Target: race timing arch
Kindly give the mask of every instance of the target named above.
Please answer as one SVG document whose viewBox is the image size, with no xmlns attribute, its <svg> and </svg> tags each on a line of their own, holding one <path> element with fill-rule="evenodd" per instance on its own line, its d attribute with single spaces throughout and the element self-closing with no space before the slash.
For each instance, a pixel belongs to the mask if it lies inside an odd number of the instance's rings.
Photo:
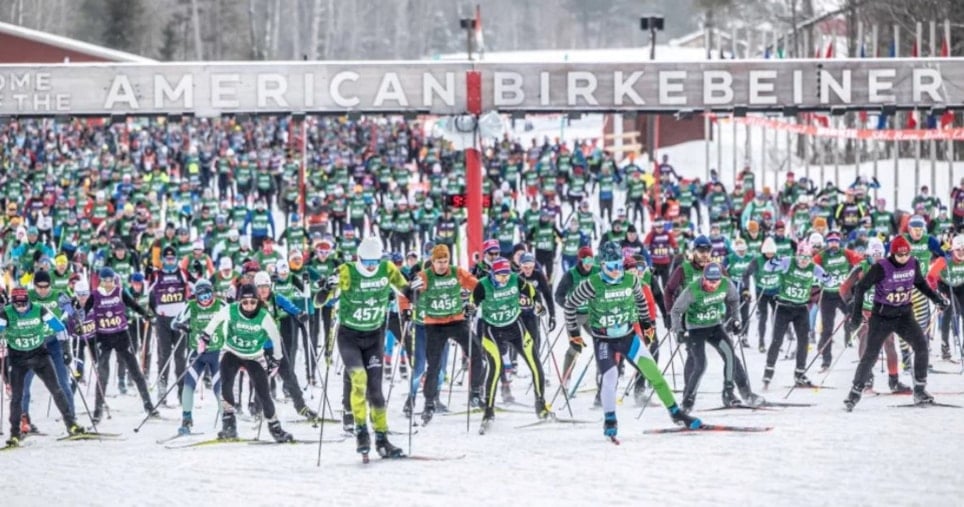
<svg viewBox="0 0 964 507">
<path fill-rule="evenodd" d="M 699 62 L 637 62 L 590 64 L 392 61 L 298 62 L 216 62 L 119 64 L 0 65 L 0 120 L 16 117 L 68 117 L 187 116 L 208 117 L 242 114 L 294 115 L 401 114 L 464 115 L 477 120 L 484 112 L 517 113 L 605 112 L 677 114 L 776 112 L 790 117 L 802 112 L 822 112 L 919 110 L 932 113 L 964 109 L 964 58 L 817 60 L 722 60 Z M 467 251 L 471 260 L 482 244 L 482 177 L 480 147 L 477 135 L 475 145 L 466 149 Z"/>
</svg>

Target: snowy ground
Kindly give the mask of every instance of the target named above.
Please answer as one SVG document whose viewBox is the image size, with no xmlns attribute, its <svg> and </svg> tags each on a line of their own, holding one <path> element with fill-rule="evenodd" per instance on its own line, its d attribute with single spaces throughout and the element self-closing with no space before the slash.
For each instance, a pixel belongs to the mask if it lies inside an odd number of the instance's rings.
<svg viewBox="0 0 964 507">
<path fill-rule="evenodd" d="M 619 408 L 621 446 L 613 446 L 602 437 L 601 411 L 592 408 L 593 391 L 584 389 L 572 402 L 573 417 L 593 422 L 578 426 L 548 425 L 526 429 L 515 428 L 534 421 L 526 371 L 513 384 L 514 394 L 526 405 L 507 407 L 524 413 L 499 413 L 495 427 L 485 437 L 477 434 L 480 415 L 473 416 L 467 433 L 465 415 L 440 416 L 412 437 L 411 452 L 428 456 L 466 456 L 453 462 L 413 461 L 361 465 L 352 440 L 323 444 L 321 468 L 316 467 L 317 445 L 255 446 L 239 444 L 172 450 L 154 442 L 176 433 L 180 409 L 161 409 L 166 420 L 147 423 L 138 434 L 132 431 L 143 416 L 137 396 L 108 398 L 113 417 L 99 426 L 100 431 L 123 433 L 124 441 L 56 442 L 63 430 L 53 413 L 47 416 L 48 395 L 36 382 L 31 413 L 37 426 L 52 435 L 27 439 L 27 449 L 0 454 L 0 460 L 9 472 L 3 482 L 3 506 L 43 505 L 67 500 L 71 505 L 164 505 L 198 503 L 261 505 L 497 505 L 502 504 L 545 505 L 780 505 L 961 506 L 964 490 L 959 478 L 964 446 L 959 426 L 961 411 L 950 408 L 889 408 L 911 400 L 905 396 L 866 397 L 851 415 L 841 408 L 855 368 L 856 350 L 841 348 L 838 335 L 835 352 L 845 354 L 824 383 L 836 389 L 794 391 L 788 400 L 815 406 L 761 411 L 698 412 L 720 405 L 721 361 L 711 352 L 695 413 L 709 423 L 774 427 L 769 433 L 707 433 L 680 435 L 643 435 L 642 430 L 672 426 L 667 413 L 655 400 L 639 420 L 631 395 Z M 936 368 L 954 373 L 931 375 L 929 388 L 942 402 L 964 404 L 964 377 L 957 374 L 959 366 L 934 360 Z M 408 451 L 407 422 L 400 410 L 408 382 L 397 381 L 388 410 L 395 443 Z M 217 408 L 209 391 L 196 404 L 194 416 L 201 439 L 214 437 Z M 279 403 L 280 418 L 297 439 L 318 439 L 318 430 L 301 422 L 290 404 Z M 671 148 L 671 159 L 687 173 L 701 170 L 702 145 Z M 772 390 L 761 394 L 772 400 L 782 400 L 792 379 L 793 362 L 780 361 Z M 759 386 L 764 356 L 750 348 L 745 352 L 752 385 Z M 328 391 L 336 411 L 340 406 L 341 380 L 333 373 Z M 308 404 L 317 408 L 322 396 L 320 388 L 308 388 Z M 549 398 L 559 384 L 551 365 L 547 370 Z M 242 438 L 257 435 L 251 422 L 238 422 Z M 454 409 L 464 402 L 465 392 L 457 387 L 450 404 Z M 676 386 L 682 390 L 682 362 L 676 357 Z M 325 426 L 326 439 L 340 435 L 340 425 Z M 553 408 L 559 415 L 569 417 L 561 396 Z M 886 375 L 877 370 L 877 389 L 886 390 Z M 560 362 L 566 345 L 563 338 L 554 351 Z M 666 345 L 662 352 L 664 366 L 672 351 Z M 582 123 L 570 132 L 592 131 Z M 811 379 L 820 384 L 825 377 L 811 372 Z M 583 354 L 576 372 L 590 359 Z M 628 374 L 620 384 L 621 393 L 629 379 Z M 591 384 L 592 368 L 583 386 Z"/>
<path fill-rule="evenodd" d="M 960 505 L 964 489 L 959 480 L 962 446 L 959 410 L 948 408 L 889 408 L 910 401 L 906 396 L 866 397 L 853 414 L 844 413 L 841 402 L 853 376 L 855 349 L 843 349 L 844 356 L 825 382 L 836 390 L 796 390 L 788 400 L 816 406 L 759 411 L 698 412 L 720 405 L 721 363 L 712 352 L 695 413 L 711 423 L 775 427 L 769 434 L 709 433 L 682 435 L 642 435 L 642 429 L 671 427 L 667 413 L 655 400 L 639 421 L 631 395 L 619 408 L 621 447 L 606 442 L 601 433 L 601 411 L 592 408 L 592 391 L 580 392 L 572 402 L 574 418 L 594 421 L 580 426 L 550 425 L 527 429 L 515 427 L 536 420 L 530 413 L 499 413 L 495 428 L 484 437 L 477 434 L 479 416 L 473 416 L 468 434 L 465 415 L 440 416 L 412 437 L 412 453 L 435 456 L 467 455 L 458 461 L 378 463 L 367 465 L 386 472 L 364 470 L 351 440 L 323 444 L 321 469 L 316 467 L 317 445 L 268 446 L 230 445 L 173 450 L 154 443 L 175 433 L 180 409 L 161 409 L 166 421 L 149 422 L 136 434 L 131 431 L 141 420 L 140 400 L 134 395 L 108 399 L 114 417 L 101 423 L 100 431 L 124 433 L 125 441 L 56 442 L 53 437 L 64 432 L 52 415 L 46 418 L 47 394 L 36 384 L 32 412 L 37 425 L 52 436 L 27 439 L 28 448 L 2 454 L 3 466 L 25 480 L 4 491 L 4 505 L 40 505 L 69 498 L 74 505 L 165 505 L 214 500 L 223 505 L 237 501 L 255 505 L 355 504 L 486 505 L 509 503 L 571 505 L 659 503 L 663 505 Z M 942 402 L 964 404 L 964 378 L 956 374 L 959 366 L 934 360 L 937 367 L 955 373 L 930 376 L 930 389 Z M 408 451 L 407 422 L 400 410 L 407 383 L 397 382 L 388 410 L 395 443 Z M 318 439 L 318 431 L 301 422 L 290 404 L 279 403 L 280 418 L 297 439 Z M 213 438 L 216 407 L 209 391 L 195 409 L 196 429 Z M 792 377 L 792 361 L 780 361 L 772 390 L 761 394 L 772 400 L 782 400 Z M 746 356 L 753 385 L 760 385 L 764 355 L 748 348 Z M 533 395 L 522 396 L 529 384 L 527 371 L 513 382 L 514 394 L 527 405 L 509 407 L 527 412 Z M 333 375 L 329 393 L 336 411 L 340 406 L 340 380 Z M 253 423 L 239 422 L 241 437 L 255 437 Z M 310 405 L 320 405 L 320 388 L 305 393 Z M 451 407 L 460 406 L 465 393 L 456 386 Z M 338 424 L 325 426 L 326 439 L 341 434 Z M 886 376 L 875 369 L 878 390 L 886 390 Z M 561 396 L 554 405 L 557 414 L 569 416 Z M 550 395 L 559 383 L 549 369 Z M 583 353 L 577 371 L 590 359 Z M 559 343 L 556 354 L 560 359 L 565 346 Z M 682 372 L 679 356 L 674 370 Z M 811 375 L 818 384 L 823 375 Z"/>
</svg>

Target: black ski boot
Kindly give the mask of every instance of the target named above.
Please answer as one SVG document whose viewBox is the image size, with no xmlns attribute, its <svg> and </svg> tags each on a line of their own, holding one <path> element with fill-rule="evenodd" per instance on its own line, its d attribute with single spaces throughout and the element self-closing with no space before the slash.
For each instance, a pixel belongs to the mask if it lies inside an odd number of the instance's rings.
<svg viewBox="0 0 964 507">
<path fill-rule="evenodd" d="M 444 414 L 449 412 L 447 406 L 441 403 L 439 395 L 438 397 L 437 395 L 434 401 L 435 412 Z"/>
<path fill-rule="evenodd" d="M 490 407 L 486 407 L 484 413 L 483 418 L 483 422 L 488 422 L 494 420 L 495 417 L 494 408 Z"/>
<path fill-rule="evenodd" d="M 400 458 L 404 456 L 401 449 L 389 442 L 386 432 L 376 432 L 376 452 L 383 458 Z"/>
<path fill-rule="evenodd" d="M 925 385 L 915 385 L 913 389 L 913 399 L 915 404 L 929 404 L 934 402 L 934 397 L 925 391 Z"/>
<path fill-rule="evenodd" d="M 100 423 L 103 417 L 102 409 L 100 408 L 95 408 L 91 418 L 94 425 Z"/>
<path fill-rule="evenodd" d="M 692 411 L 693 407 L 695 404 L 695 396 L 690 396 L 684 397 L 681 406 L 682 411 L 687 413 Z"/>
<path fill-rule="evenodd" d="M 909 394 L 913 391 L 910 387 L 904 384 L 899 381 L 899 376 L 895 374 L 893 375 L 889 375 L 889 379 L 888 383 L 892 394 Z"/>
<path fill-rule="evenodd" d="M 740 388 L 740 394 L 743 400 L 743 403 L 752 407 L 758 407 L 763 405 L 767 402 L 763 397 L 752 392 L 748 385 Z"/>
<path fill-rule="evenodd" d="M 723 406 L 727 407 L 731 407 L 742 406 L 743 404 L 742 400 L 736 396 L 734 392 L 734 388 L 733 384 L 728 382 L 729 383 L 725 383 L 724 388 L 722 392 L 722 400 Z"/>
<path fill-rule="evenodd" d="M 772 379 L 774 374 L 774 366 L 767 366 L 764 371 L 764 375 L 762 379 L 763 387 L 764 392 L 767 390 Z"/>
<path fill-rule="evenodd" d="M 795 370 L 794 380 L 796 387 L 803 387 L 807 388 L 818 387 L 810 381 L 806 376 L 802 370 Z"/>
<path fill-rule="evenodd" d="M 356 452 L 362 454 L 367 461 L 367 456 L 370 451 L 371 442 L 368 430 L 367 425 L 360 425 L 353 429 L 356 437 Z"/>
<path fill-rule="evenodd" d="M 414 401 L 412 396 L 408 396 L 403 407 L 403 413 L 407 419 L 412 417 Z"/>
<path fill-rule="evenodd" d="M 144 403 L 144 409 L 149 418 L 160 418 L 160 414 L 158 410 L 153 406 L 149 403 Z"/>
<path fill-rule="evenodd" d="M 274 420 L 268 422 L 268 428 L 269 432 L 273 438 L 276 442 L 281 443 L 291 442 L 294 440 L 291 434 L 283 430 L 278 420 Z"/>
<path fill-rule="evenodd" d="M 673 422 L 678 425 L 693 430 L 700 428 L 702 424 L 701 420 L 689 415 L 677 405 L 673 405 L 669 410 Z"/>
<path fill-rule="evenodd" d="M 304 417 L 311 423 L 316 423 L 320 422 L 320 418 L 316 412 L 306 406 L 297 412 Z"/>
<path fill-rule="evenodd" d="M 844 401 L 845 408 L 848 412 L 852 412 L 854 408 L 861 398 L 861 393 L 863 389 L 863 386 L 857 385 L 855 384 L 852 388 L 848 396 Z"/>
<path fill-rule="evenodd" d="M 864 392 L 869 393 L 873 393 L 874 391 L 874 375 L 870 374 L 867 381 L 864 385 Z"/>
<path fill-rule="evenodd" d="M 480 395 L 479 391 L 473 391 L 469 401 L 470 408 L 475 409 L 484 407 L 484 402 L 481 395 Z"/>
<path fill-rule="evenodd" d="M 350 434 L 354 433 L 355 429 L 355 421 L 352 412 L 344 412 L 343 417 L 343 432 Z"/>
<path fill-rule="evenodd" d="M 218 434 L 218 439 L 225 440 L 234 439 L 238 438 L 236 423 L 236 417 L 234 412 L 226 412 L 222 414 L 222 430 Z"/>
<path fill-rule="evenodd" d="M 541 420 L 545 420 L 549 418 L 554 414 L 550 411 L 547 407 L 545 402 L 543 398 L 537 398 L 535 402 L 535 410 L 537 417 Z"/>
<path fill-rule="evenodd" d="M 425 404 L 421 417 L 423 426 L 428 424 L 432 419 L 434 415 L 435 411 L 435 407 L 434 403 L 430 402 Z"/>
</svg>

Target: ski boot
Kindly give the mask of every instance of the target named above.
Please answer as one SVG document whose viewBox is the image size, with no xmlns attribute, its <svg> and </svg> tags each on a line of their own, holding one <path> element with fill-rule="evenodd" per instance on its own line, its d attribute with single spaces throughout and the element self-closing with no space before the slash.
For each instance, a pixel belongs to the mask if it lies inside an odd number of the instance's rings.
<svg viewBox="0 0 964 507">
<path fill-rule="evenodd" d="M 316 412 L 306 406 L 298 411 L 298 414 L 304 417 L 311 423 L 315 424 L 319 422 L 321 418 L 319 416 Z"/>
<path fill-rule="evenodd" d="M 692 410 L 695 403 L 695 397 L 696 396 L 693 395 L 684 397 L 682 403 L 681 407 L 682 411 L 688 413 Z"/>
<path fill-rule="evenodd" d="M 371 444 L 370 435 L 368 431 L 367 425 L 360 425 L 353 429 L 356 437 L 356 452 L 363 455 L 363 459 L 367 462 Z"/>
<path fill-rule="evenodd" d="M 617 436 L 618 425 L 615 412 L 607 412 L 604 417 L 604 436 L 611 438 L 613 438 Z"/>
<path fill-rule="evenodd" d="M 702 424 L 701 420 L 689 415 L 677 405 L 673 405 L 669 410 L 673 422 L 678 425 L 693 430 L 700 428 Z"/>
<path fill-rule="evenodd" d="M 282 429 L 279 421 L 276 419 L 268 422 L 268 429 L 270 434 L 274 440 L 278 443 L 283 443 L 290 442 L 294 441 L 293 436 L 289 433 Z"/>
<path fill-rule="evenodd" d="M 483 416 L 483 422 L 491 422 L 495 417 L 494 408 L 492 407 L 486 407 Z"/>
<path fill-rule="evenodd" d="M 86 429 L 78 425 L 72 420 L 65 423 L 68 435 L 73 436 L 85 434 L 87 433 Z"/>
<path fill-rule="evenodd" d="M 182 414 L 182 421 L 181 425 L 178 429 L 178 435 L 189 435 L 191 432 L 191 428 L 193 425 L 192 417 L 192 413 L 188 411 L 184 411 Z"/>
<path fill-rule="evenodd" d="M 21 434 L 34 434 L 39 433 L 38 428 L 32 423 L 28 414 L 22 414 L 20 422 L 20 430 Z"/>
<path fill-rule="evenodd" d="M 915 385 L 913 389 L 913 399 L 914 403 L 919 405 L 924 404 L 929 404 L 934 402 L 934 397 L 925 391 L 925 385 L 921 384 L 922 385 Z"/>
<path fill-rule="evenodd" d="M 735 407 L 743 405 L 743 401 L 735 395 L 734 391 L 734 387 L 732 383 L 727 382 L 724 386 L 722 393 L 722 400 L 723 406 L 728 407 Z"/>
<path fill-rule="evenodd" d="M 18 433 L 17 435 L 12 434 L 10 438 L 5 441 L 5 447 L 9 448 L 14 447 L 20 447 L 21 437 Z"/>
<path fill-rule="evenodd" d="M 948 361 L 952 361 L 952 358 L 949 345 L 947 344 L 942 343 L 941 348 L 941 356 L 942 360 Z"/>
<path fill-rule="evenodd" d="M 758 351 L 761 353 L 766 353 L 767 351 L 767 349 L 765 343 L 761 340 L 758 345 Z"/>
<path fill-rule="evenodd" d="M 118 391 L 120 395 L 127 395 L 128 391 L 127 387 L 127 383 L 122 379 L 121 378 L 118 382 Z"/>
<path fill-rule="evenodd" d="M 874 378 L 873 374 L 870 374 L 867 381 L 864 385 L 864 392 L 867 393 L 874 393 Z"/>
<path fill-rule="evenodd" d="M 537 417 L 541 420 L 546 420 L 550 418 L 553 414 L 547 407 L 545 402 L 543 398 L 537 398 L 535 402 L 535 410 Z"/>
<path fill-rule="evenodd" d="M 145 403 L 144 408 L 145 412 L 149 418 L 159 418 L 160 414 L 158 410 L 153 406 L 149 403 Z"/>
<path fill-rule="evenodd" d="M 909 394 L 913 391 L 910 387 L 904 384 L 899 381 L 899 376 L 895 374 L 893 375 L 889 375 L 889 379 L 888 383 L 892 394 Z"/>
<path fill-rule="evenodd" d="M 794 382 L 796 387 L 801 387 L 812 388 L 817 386 L 810 381 L 806 376 L 802 370 L 795 370 L 794 378 Z"/>
<path fill-rule="evenodd" d="M 478 391 L 473 391 L 469 401 L 469 406 L 473 409 L 482 408 L 484 405 L 483 399 Z"/>
<path fill-rule="evenodd" d="M 91 418 L 93 424 L 95 425 L 101 422 L 101 421 L 103 417 L 102 408 L 98 407 L 94 409 L 94 411 Z"/>
<path fill-rule="evenodd" d="M 411 418 L 413 413 L 414 401 L 412 396 L 408 396 L 403 407 L 403 413 L 406 418 Z"/>
<path fill-rule="evenodd" d="M 355 429 L 355 422 L 352 412 L 344 412 L 343 417 L 343 428 L 344 432 L 350 434 L 354 433 Z"/>
<path fill-rule="evenodd" d="M 428 424 L 432 419 L 434 415 L 435 411 L 435 407 L 434 403 L 430 402 L 425 404 L 421 417 L 423 426 Z"/>
<path fill-rule="evenodd" d="M 435 411 L 436 413 L 440 413 L 444 414 L 449 412 L 449 411 L 446 405 L 442 404 L 439 396 L 436 396 L 434 403 Z"/>
<path fill-rule="evenodd" d="M 510 382 L 503 382 L 501 385 L 501 395 L 504 403 L 510 404 L 515 402 L 514 396 L 512 395 Z"/>
<path fill-rule="evenodd" d="M 774 374 L 774 366 L 766 366 L 764 371 L 764 375 L 762 379 L 763 387 L 764 392 L 767 390 L 772 379 Z"/>
<path fill-rule="evenodd" d="M 236 422 L 236 418 L 234 412 L 226 412 L 222 414 L 222 430 L 218 433 L 217 437 L 222 440 L 237 439 L 238 437 Z"/>
<path fill-rule="evenodd" d="M 383 458 L 400 458 L 404 456 L 401 449 L 390 443 L 387 437 L 387 433 L 385 432 L 376 431 L 375 446 L 376 444 L 376 452 Z"/>
<path fill-rule="evenodd" d="M 861 391 L 863 390 L 863 386 L 855 384 L 852 388 L 848 396 L 844 401 L 845 408 L 848 412 L 852 412 L 854 408 L 861 398 Z"/>
<path fill-rule="evenodd" d="M 763 397 L 756 394 L 752 392 L 748 385 L 740 388 L 740 395 L 743 399 L 743 403 L 751 407 L 758 407 L 763 405 L 767 402 Z"/>
<path fill-rule="evenodd" d="M 827 363 L 822 363 L 818 371 L 818 375 L 819 374 L 827 373 L 830 370 L 831 364 Z"/>
</svg>

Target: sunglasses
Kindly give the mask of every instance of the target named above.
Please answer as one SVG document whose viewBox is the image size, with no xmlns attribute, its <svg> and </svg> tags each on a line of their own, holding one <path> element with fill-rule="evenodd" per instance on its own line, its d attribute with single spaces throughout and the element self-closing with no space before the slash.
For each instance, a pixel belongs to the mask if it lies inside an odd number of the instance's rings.
<svg viewBox="0 0 964 507">
<path fill-rule="evenodd" d="M 252 305 L 256 305 L 258 301 L 257 299 L 253 298 L 244 298 L 240 300 L 239 301 L 240 304 L 245 306 Z"/>
<path fill-rule="evenodd" d="M 906 252 L 902 253 L 898 252 L 894 254 L 896 258 L 897 257 L 908 257 L 911 255 L 910 252 Z"/>
<path fill-rule="evenodd" d="M 48 284 L 36 284 L 35 287 L 37 290 L 48 289 L 50 288 L 50 285 Z"/>
<path fill-rule="evenodd" d="M 27 306 L 29 302 L 27 301 L 14 301 L 13 304 L 16 307 L 23 307 Z"/>
</svg>

